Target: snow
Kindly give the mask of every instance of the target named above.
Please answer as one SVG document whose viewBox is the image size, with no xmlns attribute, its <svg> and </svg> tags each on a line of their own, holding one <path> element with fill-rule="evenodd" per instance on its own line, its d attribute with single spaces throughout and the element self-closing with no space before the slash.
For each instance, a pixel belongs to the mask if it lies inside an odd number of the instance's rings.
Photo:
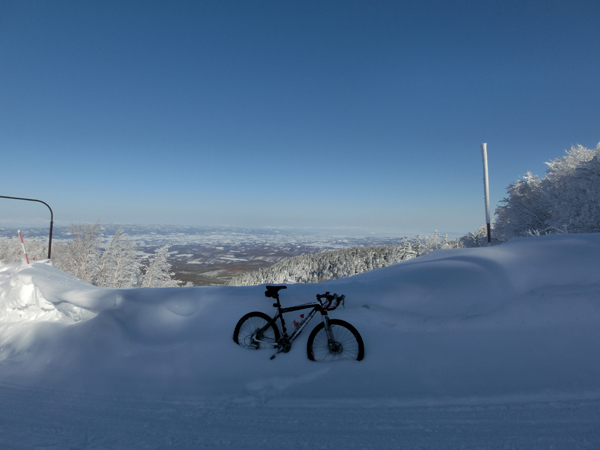
<svg viewBox="0 0 600 450">
<path fill-rule="evenodd" d="M 52 267 L 47 261 L 0 266 L 0 448 L 534 448 L 600 448 L 600 269 L 600 234 L 579 234 L 521 238 L 494 247 L 435 251 L 429 255 L 356 276 L 320 284 L 292 285 L 280 293 L 283 306 L 307 302 L 326 290 L 346 295 L 346 308 L 339 308 L 330 315 L 353 323 L 365 341 L 365 360 L 315 364 L 306 358 L 306 340 L 317 318 L 294 343 L 291 352 L 270 360 L 271 351 L 248 351 L 234 344 L 231 335 L 238 319 L 252 309 L 272 313 L 271 300 L 264 296 L 264 286 L 139 289 L 96 288 Z"/>
</svg>

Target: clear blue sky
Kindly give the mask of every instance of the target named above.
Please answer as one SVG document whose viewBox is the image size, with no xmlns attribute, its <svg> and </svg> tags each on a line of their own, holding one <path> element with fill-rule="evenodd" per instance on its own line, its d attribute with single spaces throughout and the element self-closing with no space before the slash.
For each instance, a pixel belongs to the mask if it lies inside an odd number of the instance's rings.
<svg viewBox="0 0 600 450">
<path fill-rule="evenodd" d="M 0 2 L 0 195 L 43 199 L 53 207 L 56 222 L 100 220 L 104 223 L 164 223 L 197 225 L 355 227 L 391 229 L 401 233 L 470 232 L 485 223 L 480 145 L 488 142 L 492 208 L 504 197 L 506 187 L 529 170 L 543 176 L 546 161 L 560 157 L 576 143 L 593 149 L 600 140 L 600 1 L 182 1 L 46 1 L 4 0 Z M 48 218 L 46 207 L 0 199 L 0 223 Z"/>
</svg>

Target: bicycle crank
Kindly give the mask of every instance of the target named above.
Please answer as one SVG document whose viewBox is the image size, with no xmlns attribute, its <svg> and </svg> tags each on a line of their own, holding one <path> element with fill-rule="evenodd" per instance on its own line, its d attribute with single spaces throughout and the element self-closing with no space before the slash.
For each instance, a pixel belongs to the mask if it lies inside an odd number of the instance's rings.
<svg viewBox="0 0 600 450">
<path fill-rule="evenodd" d="M 277 343 L 277 352 L 269 359 L 273 360 L 279 352 L 280 353 L 285 353 L 289 352 L 291 348 L 291 344 L 290 340 L 286 337 L 285 336 L 281 338 L 280 338 L 278 342 Z"/>
</svg>

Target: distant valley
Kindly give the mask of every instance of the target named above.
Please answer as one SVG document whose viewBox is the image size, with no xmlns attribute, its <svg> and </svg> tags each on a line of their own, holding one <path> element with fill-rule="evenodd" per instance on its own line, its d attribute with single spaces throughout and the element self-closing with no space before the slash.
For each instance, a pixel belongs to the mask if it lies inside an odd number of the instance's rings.
<svg viewBox="0 0 600 450">
<path fill-rule="evenodd" d="M 169 260 L 178 280 L 189 281 L 198 286 L 221 285 L 236 275 L 271 266 L 282 259 L 303 254 L 343 248 L 389 244 L 399 242 L 400 237 L 356 236 L 342 230 L 275 228 L 200 227 L 188 226 L 158 225 L 133 225 L 103 224 L 105 242 L 109 240 L 120 227 L 135 244 L 139 251 L 149 255 L 162 245 L 170 244 Z M 49 230 L 45 228 L 23 229 L 22 232 L 25 237 L 41 239 L 48 239 Z M 53 242 L 63 242 L 70 239 L 69 227 L 60 226 L 53 229 Z M 17 230 L 12 228 L 0 228 L 0 237 L 11 238 L 17 236 Z"/>
</svg>

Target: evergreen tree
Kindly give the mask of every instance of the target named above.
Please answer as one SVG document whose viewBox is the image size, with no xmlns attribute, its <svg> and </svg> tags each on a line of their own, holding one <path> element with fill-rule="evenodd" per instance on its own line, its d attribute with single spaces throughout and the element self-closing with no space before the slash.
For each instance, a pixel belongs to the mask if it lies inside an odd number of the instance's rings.
<svg viewBox="0 0 600 450">
<path fill-rule="evenodd" d="M 168 251 L 171 245 L 165 245 L 155 251 L 155 255 L 150 261 L 141 278 L 141 282 L 140 287 L 149 287 L 153 288 L 160 287 L 178 287 L 178 282 L 171 277 L 175 274 L 170 272 L 171 268 L 171 264 L 167 260 Z"/>
</svg>

